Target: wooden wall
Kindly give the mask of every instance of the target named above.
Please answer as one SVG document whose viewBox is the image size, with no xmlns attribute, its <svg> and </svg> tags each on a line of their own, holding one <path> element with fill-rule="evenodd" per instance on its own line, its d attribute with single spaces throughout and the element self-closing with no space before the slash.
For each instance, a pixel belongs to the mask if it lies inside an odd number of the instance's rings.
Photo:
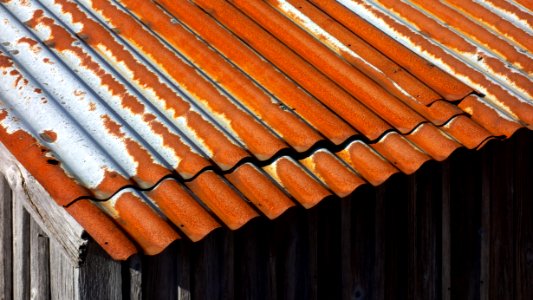
<svg viewBox="0 0 533 300">
<path fill-rule="evenodd" d="M 11 196 L 5 185 L 0 184 L 0 227 L 0 299 L 23 299 L 35 295 L 34 299 L 234 299 L 533 299 L 533 133 L 522 132 L 508 141 L 490 143 L 479 152 L 462 150 L 443 163 L 430 162 L 414 175 L 394 177 L 378 188 L 363 187 L 347 199 L 328 199 L 312 210 L 293 209 L 274 221 L 256 219 L 239 231 L 218 230 L 200 242 L 178 241 L 157 257 L 135 257 L 122 264 L 110 260 L 97 245 L 90 243 L 85 263 L 79 268 L 72 267 L 56 249 L 54 241 L 47 238 L 17 204 L 5 200 Z"/>
</svg>

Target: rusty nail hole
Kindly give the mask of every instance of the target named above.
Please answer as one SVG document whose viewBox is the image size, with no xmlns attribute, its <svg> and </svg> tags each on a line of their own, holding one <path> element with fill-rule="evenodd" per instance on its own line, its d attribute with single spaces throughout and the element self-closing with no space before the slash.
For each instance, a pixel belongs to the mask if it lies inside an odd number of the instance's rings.
<svg viewBox="0 0 533 300">
<path fill-rule="evenodd" d="M 51 48 L 55 47 L 55 42 L 52 40 L 46 40 L 48 41 L 44 41 L 44 43 L 47 47 L 51 47 Z"/>
<path fill-rule="evenodd" d="M 106 245 L 110 244 L 106 241 L 106 242 L 103 243 Z"/>
<path fill-rule="evenodd" d="M 89 39 L 89 36 L 86 34 L 78 34 L 78 36 L 77 34 L 78 38 L 85 41 Z"/>
<path fill-rule="evenodd" d="M 54 131 L 50 130 L 46 130 L 39 134 L 39 135 L 44 141 L 48 143 L 52 143 L 56 141 L 57 139 L 57 135 Z"/>
<path fill-rule="evenodd" d="M 477 58 L 477 61 L 479 61 L 483 60 L 483 58 L 480 54 Z"/>
<path fill-rule="evenodd" d="M 48 164 L 55 165 L 59 165 L 59 161 L 55 159 L 48 159 L 47 162 Z"/>
</svg>

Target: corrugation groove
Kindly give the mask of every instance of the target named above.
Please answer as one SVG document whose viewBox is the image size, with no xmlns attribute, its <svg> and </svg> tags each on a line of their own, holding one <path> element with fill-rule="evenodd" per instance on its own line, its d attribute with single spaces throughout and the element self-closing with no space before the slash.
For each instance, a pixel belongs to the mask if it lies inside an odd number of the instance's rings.
<svg viewBox="0 0 533 300">
<path fill-rule="evenodd" d="M 43 186 L 58 204 L 63 206 L 114 259 L 126 259 L 139 250 L 150 255 L 159 253 L 179 237 L 199 241 L 218 227 L 237 229 L 260 215 L 274 220 L 293 206 L 312 207 L 327 198 L 347 196 L 363 184 L 380 185 L 396 173 L 412 174 L 430 160 L 443 161 L 459 148 L 480 149 L 489 139 L 508 137 L 524 126 L 532 128 L 533 114 L 531 83 L 531 14 L 526 5 L 497 0 L 471 1 L 455 0 L 437 1 L 341 0 L 191 1 L 71 0 L 1 0 L 0 7 L 0 140 Z"/>
</svg>

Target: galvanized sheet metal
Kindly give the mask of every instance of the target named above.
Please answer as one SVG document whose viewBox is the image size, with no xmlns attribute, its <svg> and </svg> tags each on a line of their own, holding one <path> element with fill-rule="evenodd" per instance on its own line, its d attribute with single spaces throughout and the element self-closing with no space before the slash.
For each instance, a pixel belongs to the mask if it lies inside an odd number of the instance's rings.
<svg viewBox="0 0 533 300">
<path fill-rule="evenodd" d="M 220 226 L 237 229 L 260 215 L 273 219 L 298 204 L 309 209 L 328 196 L 346 197 L 363 184 L 380 185 L 395 173 L 411 174 L 430 159 L 442 161 L 461 146 L 476 150 L 494 137 L 508 137 L 524 126 L 531 127 L 533 104 L 531 86 L 531 12 L 523 5 L 505 1 L 396 1 L 322 0 L 212 1 L 48 0 L 1 0 L 0 11 L 0 139 L 60 204 L 64 206 L 115 259 L 125 259 L 140 249 L 147 254 L 157 254 L 182 235 L 196 242 Z"/>
</svg>

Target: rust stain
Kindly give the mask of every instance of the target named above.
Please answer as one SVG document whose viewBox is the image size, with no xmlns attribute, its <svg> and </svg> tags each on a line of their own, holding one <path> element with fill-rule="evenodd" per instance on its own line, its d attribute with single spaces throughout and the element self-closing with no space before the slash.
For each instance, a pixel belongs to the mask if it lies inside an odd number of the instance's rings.
<svg viewBox="0 0 533 300">
<path fill-rule="evenodd" d="M 28 44 L 33 50 L 35 52 L 41 50 L 40 47 L 34 47 L 37 46 L 39 44 L 38 42 L 32 39 L 27 37 L 23 37 L 18 40 L 17 43 L 21 44 L 24 43 Z"/>
<path fill-rule="evenodd" d="M 62 167 L 60 161 L 53 159 L 52 153 L 29 134 L 22 130 L 18 130 L 14 132 L 10 133 L 2 126 L 0 126 L 0 140 L 26 169 L 36 178 L 55 201 L 60 205 L 67 205 L 75 199 L 83 196 L 90 197 L 91 192 L 77 183 L 75 179 L 68 175 Z M 7 111 L 0 111 L 0 121 L 4 120 L 8 115 Z"/>
<path fill-rule="evenodd" d="M 444 22 L 460 31 L 466 36 L 489 48 L 500 56 L 509 63 L 531 75 L 533 74 L 533 61 L 528 56 L 521 53 L 515 48 L 507 42 L 499 37 L 492 34 L 486 29 L 475 22 L 465 17 L 458 12 L 444 4 L 437 2 L 430 5 L 426 2 L 418 0 L 412 1 Z M 462 52 L 476 53 L 476 49 L 473 45 L 469 45 L 462 36 L 457 35 L 449 30 L 437 25 L 434 21 L 432 23 L 429 18 L 420 15 L 404 5 L 399 5 L 397 1 L 385 0 L 381 0 L 381 2 L 403 14 L 404 13 L 409 15 L 409 19 L 416 23 L 422 30 L 433 36 L 443 44 Z M 493 63 L 498 64 L 497 59 Z"/>
<path fill-rule="evenodd" d="M 469 96 L 459 103 L 459 107 L 470 115 L 472 119 L 496 136 L 502 136 L 510 137 L 519 129 L 524 126 L 518 122 L 513 120 L 508 116 L 502 116 L 503 113 L 483 102 L 483 100 L 476 96 Z"/>
<path fill-rule="evenodd" d="M 465 116 L 461 115 L 456 117 L 446 124 L 443 128 L 447 133 L 453 137 L 463 145 L 469 149 L 475 149 L 481 146 L 488 138 L 492 137 L 491 133 L 481 126 L 473 121 L 469 118 Z"/>
<path fill-rule="evenodd" d="M 102 118 L 109 133 L 121 139 L 126 146 L 129 155 L 134 159 L 137 164 L 136 170 L 136 174 L 133 179 L 142 188 L 148 188 L 152 187 L 162 178 L 170 174 L 170 171 L 163 166 L 155 162 L 153 157 L 143 145 L 138 142 L 126 137 L 125 136 L 121 129 L 122 125 L 117 123 L 109 118 L 109 116 L 104 115 Z"/>
<path fill-rule="evenodd" d="M 163 37 L 176 49 L 187 56 L 194 64 L 198 66 L 212 78 L 264 121 L 295 149 L 299 151 L 305 151 L 322 138 L 310 127 L 301 120 L 293 113 L 283 109 L 277 104 L 272 102 L 271 98 L 241 72 L 229 64 L 220 56 L 212 50 L 208 48 L 206 44 L 197 39 L 194 35 L 180 26 L 172 23 L 172 18 L 166 14 L 152 2 L 145 2 L 124 0 L 123 2 L 129 10 L 141 17 L 145 23 L 149 23 L 151 28 Z"/>
<path fill-rule="evenodd" d="M 258 214 L 246 203 L 244 199 L 235 192 L 231 187 L 212 171 L 207 171 L 202 173 L 192 180 L 186 183 L 186 184 L 200 199 L 206 205 L 230 228 L 235 230 L 241 227 L 250 220 L 258 216 Z"/>
<path fill-rule="evenodd" d="M 347 197 L 358 187 L 366 183 L 366 182 L 350 170 L 344 165 L 332 154 L 326 151 L 318 151 L 309 157 L 309 162 L 302 161 L 303 164 L 320 178 L 338 197 Z"/>
<path fill-rule="evenodd" d="M 422 166 L 422 164 L 430 160 L 430 157 L 415 147 L 399 134 L 395 133 L 389 133 L 378 142 L 370 146 L 375 149 L 396 167 L 406 174 L 412 174 Z"/>
<path fill-rule="evenodd" d="M 179 184 L 171 179 L 164 181 L 152 190 L 145 194 L 156 203 L 161 212 L 173 222 L 177 227 L 193 241 L 198 241 L 217 228 L 221 226 L 217 221 L 213 219 L 193 197 Z"/>
<path fill-rule="evenodd" d="M 52 143 L 56 141 L 57 139 L 57 133 L 51 130 L 44 130 L 40 135 L 40 136 L 45 142 Z"/>
<path fill-rule="evenodd" d="M 147 255 L 155 255 L 161 252 L 172 242 L 180 238 L 177 232 L 166 222 L 149 206 L 132 193 L 126 192 L 117 198 L 114 207 L 118 215 L 114 216 L 117 222 L 139 245 Z"/>
<path fill-rule="evenodd" d="M 154 62 L 203 104 L 213 111 L 215 115 L 220 115 L 229 120 L 229 126 L 245 144 L 249 151 L 253 153 L 257 158 L 263 160 L 271 157 L 280 150 L 287 147 L 285 143 L 279 139 L 252 117 L 240 109 L 224 96 L 210 83 L 198 74 L 194 68 L 184 62 L 166 47 L 162 45 L 159 40 L 144 29 L 127 14 L 119 10 L 113 5 L 106 1 L 96 0 L 91 2 L 92 8 L 104 16 L 115 28 L 119 29 L 120 35 L 140 49 Z M 92 34 L 87 31 L 88 36 Z"/>
<path fill-rule="evenodd" d="M 126 260 L 137 252 L 136 246 L 131 242 L 128 236 L 101 210 L 89 200 L 80 200 L 65 208 L 67 211 L 81 225 L 98 244 L 102 246 L 105 251 L 114 259 L 119 260 Z"/>
<path fill-rule="evenodd" d="M 270 175 L 277 179 L 280 184 L 305 208 L 311 208 L 327 197 L 333 195 L 317 181 L 310 176 L 292 160 L 286 157 L 282 157 L 275 162 L 270 168 L 266 168 L 266 171 L 270 173 Z"/>
<path fill-rule="evenodd" d="M 190 104 L 180 97 L 168 86 L 160 81 L 157 75 L 149 70 L 141 62 L 137 61 L 131 53 L 121 45 L 116 42 L 115 38 L 98 23 L 86 16 L 79 8 L 76 4 L 62 0 L 57 0 L 56 3 L 61 6 L 63 11 L 71 15 L 75 23 L 83 24 L 83 28 L 76 34 L 91 37 L 86 41 L 89 45 L 113 62 L 126 66 L 131 75 L 133 82 L 144 89 L 148 89 L 156 95 L 157 99 L 163 102 L 166 110 L 172 112 L 174 119 L 183 117 L 188 125 L 195 130 L 200 139 L 207 144 L 207 146 L 213 153 L 213 160 L 223 169 L 228 169 L 232 167 L 239 161 L 248 156 L 246 152 L 231 141 L 218 129 L 196 112 L 192 110 Z M 174 62 L 169 61 L 167 65 L 174 66 Z M 152 37 L 148 42 L 154 42 Z M 131 19 L 128 24 L 134 23 Z M 111 53 L 110 57 L 107 52 Z M 106 52 L 102 51 L 104 48 Z"/>
<path fill-rule="evenodd" d="M 472 92 L 472 89 L 458 80 L 437 68 L 388 36 L 377 28 L 373 26 L 335 1 L 321 0 L 309 0 L 336 20 L 368 43 L 373 46 L 428 85 L 447 100 L 456 100 L 461 99 Z"/>
<path fill-rule="evenodd" d="M 260 171 L 256 167 L 251 164 L 244 164 L 232 172 L 227 174 L 226 178 L 264 214 L 270 219 L 274 219 L 291 207 L 295 205 L 281 190 Z"/>
<path fill-rule="evenodd" d="M 347 122 L 360 132 L 371 139 L 375 139 L 391 127 L 389 125 L 333 82 L 309 64 L 287 47 L 281 43 L 240 12 L 228 4 L 220 2 L 196 1 L 199 5 L 228 27 L 257 51 L 289 76 Z M 230 37 L 230 41 L 235 38 L 222 29 L 200 10 L 192 4 L 185 1 L 166 1 L 157 1 L 178 16 L 185 23 L 203 36 L 210 37 L 210 42 L 220 41 L 215 44 L 219 47 L 225 40 L 219 37 Z"/>
<path fill-rule="evenodd" d="M 442 161 L 449 157 L 453 152 L 461 146 L 461 145 L 432 124 L 425 123 L 420 125 L 417 129 L 406 137 L 407 139 L 415 144 L 434 159 L 438 161 Z"/>
<path fill-rule="evenodd" d="M 424 120 L 406 105 L 388 93 L 376 83 L 333 53 L 329 49 L 302 30 L 289 20 L 278 13 L 264 2 L 234 0 L 232 3 L 294 51 L 347 91 L 356 99 L 372 110 L 390 124 L 403 133 L 407 133 Z M 212 1 L 196 0 L 201 5 L 212 7 L 218 7 Z M 219 11 L 216 16 L 220 19 L 230 17 L 226 11 Z M 226 4 L 219 7 L 229 10 Z M 248 28 L 241 25 L 241 28 Z"/>
<path fill-rule="evenodd" d="M 391 176 L 399 171 L 385 159 L 377 154 L 374 150 L 367 145 L 361 142 L 353 142 L 344 150 L 342 150 L 336 154 L 351 166 L 367 181 L 373 185 L 377 186 L 383 183 Z"/>
</svg>

